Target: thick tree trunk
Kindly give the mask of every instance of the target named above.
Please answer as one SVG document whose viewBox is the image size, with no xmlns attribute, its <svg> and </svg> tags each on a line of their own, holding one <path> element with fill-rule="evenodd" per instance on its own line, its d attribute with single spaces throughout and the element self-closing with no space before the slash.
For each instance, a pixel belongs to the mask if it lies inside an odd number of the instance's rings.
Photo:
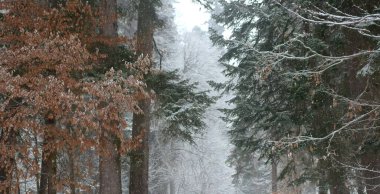
<svg viewBox="0 0 380 194">
<path fill-rule="evenodd" d="M 40 182 L 38 194 L 55 194 L 57 193 L 56 188 L 56 180 L 57 166 L 56 162 L 57 156 L 57 152 L 53 145 L 49 145 L 49 143 L 54 141 L 54 140 L 53 136 L 49 134 L 49 131 L 55 129 L 48 129 L 45 133 L 45 135 L 43 145 L 42 160 L 41 165 Z M 47 118 L 46 124 L 49 125 L 53 126 L 54 124 L 54 120 L 49 118 L 48 120 Z"/>
<path fill-rule="evenodd" d="M 120 155 L 116 147 L 117 146 L 115 142 L 109 139 L 104 142 L 104 149 L 108 151 L 108 153 L 100 157 L 100 162 L 99 166 L 100 170 L 100 193 L 103 194 L 113 193 L 117 194 L 122 192 L 121 187 L 121 180 Z"/>
<path fill-rule="evenodd" d="M 153 47 L 153 43 L 154 23 L 153 24 L 154 17 L 154 13 L 155 11 L 153 5 L 152 0 L 140 0 L 139 6 L 138 9 L 138 19 L 137 40 L 137 50 L 138 54 L 141 54 L 145 56 L 150 56 L 152 55 Z"/>
<path fill-rule="evenodd" d="M 49 154 L 48 161 L 48 167 L 47 165 L 48 171 L 48 194 L 56 194 L 57 192 L 56 188 L 56 184 L 57 166 L 56 162 L 57 156 L 57 154 L 54 150 L 54 152 Z"/>
<path fill-rule="evenodd" d="M 101 13 L 101 26 L 100 33 L 105 36 L 113 38 L 118 36 L 117 29 L 118 29 L 117 24 L 117 0 L 102 0 L 100 1 Z"/>
<path fill-rule="evenodd" d="M 12 170 L 15 163 L 14 160 L 14 153 L 13 149 L 9 150 L 16 144 L 16 136 L 15 132 L 11 130 L 7 132 L 6 133 L 4 129 L 0 129 L 0 146 L 5 145 L 11 147 L 5 147 L 0 148 L 0 194 L 6 194 L 11 193 L 12 189 L 12 184 L 11 186 L 12 178 Z"/>
<path fill-rule="evenodd" d="M 141 145 L 135 150 L 131 154 L 130 179 L 129 194 L 148 194 L 148 180 L 149 158 L 149 147 L 148 143 L 149 143 L 148 139 L 149 135 L 150 119 L 150 101 L 146 100 L 139 103 L 139 107 L 143 110 L 144 114 L 133 114 L 133 128 L 132 135 L 134 139 L 141 135 L 141 140 L 140 138 Z"/>
<path fill-rule="evenodd" d="M 131 156 L 130 183 L 129 194 L 148 194 L 148 179 L 149 157 L 149 143 L 150 121 L 150 110 L 151 104 L 150 99 L 146 99 L 139 102 L 139 106 L 143 112 L 142 114 L 134 114 L 133 118 L 132 135 L 134 139 L 142 135 L 141 144 L 138 149 L 133 152 Z M 151 57 L 153 49 L 153 34 L 154 28 L 153 23 L 154 9 L 153 4 L 151 0 L 140 0 L 138 10 L 138 18 L 137 41 L 137 50 L 138 54 L 143 55 L 147 57 Z"/>
<path fill-rule="evenodd" d="M 100 158 L 99 169 L 100 167 L 100 194 L 110 194 L 108 193 L 117 194 L 122 194 L 121 179 L 121 167 L 120 154 L 118 150 L 118 146 L 116 142 L 116 137 L 112 136 L 110 137 L 102 137 L 103 141 L 103 148 L 107 153 L 101 155 Z"/>
<path fill-rule="evenodd" d="M 46 160 L 43 159 L 41 165 L 41 171 L 40 176 L 39 187 L 38 194 L 44 194 L 47 192 L 47 188 L 48 186 L 47 185 L 48 179 L 46 175 L 47 173 L 47 167 Z M 44 154 L 42 154 L 42 157 L 44 157 Z"/>
<path fill-rule="evenodd" d="M 41 164 L 40 183 L 38 194 L 55 194 L 56 192 L 56 170 L 57 170 L 56 166 L 57 152 L 56 148 L 54 148 L 54 145 L 48 143 L 54 142 L 54 137 L 50 132 L 54 131 L 55 130 L 54 125 L 55 127 L 55 117 L 53 113 L 49 112 L 45 115 L 45 124 L 47 127 L 44 132 L 44 138 L 42 150 L 42 160 Z"/>
<path fill-rule="evenodd" d="M 43 144 L 42 148 L 41 167 L 39 176 L 36 176 L 40 178 L 37 182 L 37 194 L 57 194 L 56 187 L 56 176 L 57 170 L 56 163 L 57 155 L 56 151 L 53 147 L 49 147 L 48 144 L 49 142 L 53 141 L 53 136 L 49 133 L 49 129 L 45 131 Z M 45 119 L 45 123 L 46 125 L 54 127 L 55 122 L 54 118 L 52 114 L 48 113 Z M 41 6 L 45 8 L 49 8 L 50 4 L 56 2 L 53 0 L 37 0 L 37 3 Z M 36 141 L 37 143 L 37 138 Z"/>
<path fill-rule="evenodd" d="M 99 160 L 99 167 L 100 175 L 99 179 L 100 189 L 100 194 L 121 194 L 122 189 L 121 182 L 121 165 L 119 149 L 118 143 L 118 139 L 114 135 L 104 132 L 100 140 L 105 144 L 103 148 L 107 154 L 101 154 Z M 101 27 L 100 29 L 101 35 L 111 38 L 115 38 L 118 36 L 117 29 L 117 0 L 100 0 L 101 20 Z"/>
</svg>

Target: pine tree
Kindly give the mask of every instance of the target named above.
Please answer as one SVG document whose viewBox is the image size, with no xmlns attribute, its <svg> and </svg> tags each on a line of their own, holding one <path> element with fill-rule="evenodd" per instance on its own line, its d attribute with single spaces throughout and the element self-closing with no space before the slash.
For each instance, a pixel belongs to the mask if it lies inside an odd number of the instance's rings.
<svg viewBox="0 0 380 194">
<path fill-rule="evenodd" d="M 246 179 L 251 176 L 252 164 L 245 162 L 258 152 L 260 157 L 274 162 L 286 158 L 287 162 L 283 165 L 279 179 L 289 179 L 288 185 L 292 186 L 303 183 L 308 180 L 319 183 L 321 193 L 328 190 L 333 193 L 349 193 L 347 185 L 352 175 L 350 171 L 357 168 L 347 168 L 347 164 L 360 157 L 358 148 L 364 153 L 370 150 L 363 150 L 361 141 L 370 141 L 377 134 L 372 132 L 364 139 L 359 137 L 362 132 L 355 130 L 355 127 L 363 128 L 359 124 L 376 125 L 371 115 L 378 111 L 373 107 L 364 105 L 363 101 L 375 103 L 375 98 L 369 94 L 376 90 L 368 84 L 369 89 L 360 95 L 363 90 L 358 89 L 365 87 L 365 80 L 357 76 L 365 60 L 374 61 L 377 40 L 373 39 L 378 29 L 373 25 L 367 23 L 360 27 L 352 26 L 361 22 L 352 19 L 368 17 L 375 11 L 376 3 L 348 2 L 342 3 L 335 1 L 324 3 L 309 1 L 252 1 L 248 2 L 234 1 L 229 2 L 221 1 L 225 11 L 215 16 L 216 20 L 232 29 L 232 36 L 226 40 L 216 34 L 213 39 L 227 47 L 228 51 L 221 59 L 226 62 L 226 74 L 231 77 L 231 81 L 224 85 L 214 84 L 217 88 L 223 87 L 236 93 L 236 97 L 231 101 L 236 107 L 226 111 L 228 118 L 233 124 L 234 129 L 230 131 L 231 139 L 236 148 L 232 153 L 230 161 L 237 169 L 237 174 Z M 355 45 L 349 44 L 352 37 L 358 41 Z M 318 160 L 316 167 L 309 167 L 314 164 L 314 158 Z M 348 10 L 354 5 L 358 6 L 357 10 Z M 358 48 L 365 52 L 357 52 Z"/>
</svg>

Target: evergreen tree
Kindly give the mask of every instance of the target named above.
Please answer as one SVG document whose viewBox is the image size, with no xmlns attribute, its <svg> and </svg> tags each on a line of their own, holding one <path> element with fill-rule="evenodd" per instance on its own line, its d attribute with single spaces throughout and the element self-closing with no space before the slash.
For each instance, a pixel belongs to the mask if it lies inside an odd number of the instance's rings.
<svg viewBox="0 0 380 194">
<path fill-rule="evenodd" d="M 327 3 L 312 1 L 288 1 L 284 2 L 274 1 L 220 1 L 224 8 L 223 12 L 214 16 L 216 20 L 232 29 L 232 35 L 225 41 L 221 35 L 212 35 L 215 41 L 227 47 L 228 52 L 220 59 L 226 62 L 226 75 L 231 76 L 231 81 L 222 85 L 213 83 L 215 87 L 233 91 L 237 96 L 231 101 L 236 107 L 226 111 L 227 117 L 234 127 L 229 133 L 235 148 L 229 161 L 237 168 L 237 176 L 246 180 L 252 178 L 252 163 L 247 163 L 258 152 L 262 158 L 274 163 L 284 160 L 279 178 L 286 180 L 288 186 L 301 184 L 308 180 L 319 183 L 321 193 L 328 190 L 333 193 L 348 193 L 347 185 L 355 168 L 347 168 L 347 161 L 360 157 L 357 145 L 362 152 L 366 152 L 358 141 L 367 141 L 378 135 L 373 134 L 366 140 L 356 137 L 363 133 L 353 127 L 364 123 L 375 125 L 375 119 L 368 117 L 378 111 L 370 105 L 365 108 L 356 103 L 363 101 L 375 100 L 374 96 L 362 96 L 363 79 L 356 76 L 358 71 L 366 65 L 362 62 L 366 60 L 374 61 L 373 55 L 377 43 L 372 34 L 376 34 L 377 29 L 373 23 L 356 28 L 350 25 L 361 21 L 341 21 L 347 19 L 370 17 L 374 12 L 377 3 L 346 2 L 334 1 Z M 350 41 L 354 36 L 357 41 L 355 45 L 351 45 Z M 353 5 L 357 5 L 357 10 L 349 10 Z M 276 193 L 276 187 L 274 183 L 272 190 Z M 359 53 L 357 49 L 366 51 Z M 366 94 L 372 93 L 365 89 Z"/>
</svg>

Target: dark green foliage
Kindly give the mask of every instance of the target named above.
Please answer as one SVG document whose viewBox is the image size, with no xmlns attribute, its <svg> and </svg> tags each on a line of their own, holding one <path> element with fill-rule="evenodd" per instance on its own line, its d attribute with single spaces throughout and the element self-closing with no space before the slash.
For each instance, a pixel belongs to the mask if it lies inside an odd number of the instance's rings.
<svg viewBox="0 0 380 194">
<path fill-rule="evenodd" d="M 170 72 L 156 72 L 149 75 L 146 80 L 149 88 L 153 89 L 156 93 L 157 103 L 157 109 L 153 112 L 157 117 L 165 122 L 165 127 L 161 130 L 165 134 L 167 138 L 176 138 L 193 143 L 194 135 L 202 133 L 205 126 L 203 120 L 204 114 L 206 110 L 215 100 L 208 96 L 207 91 L 197 91 L 197 83 L 190 83 L 189 80 L 185 80 L 181 79 L 177 71 Z"/>
<path fill-rule="evenodd" d="M 272 50 L 274 45 L 282 43 L 289 39 L 290 35 L 285 33 L 294 31 L 295 26 L 290 25 L 294 19 L 289 17 L 285 11 L 274 5 L 266 5 L 265 3 L 253 2 L 249 4 L 245 4 L 239 1 L 234 1 L 230 3 L 224 2 L 224 13 L 214 17 L 217 21 L 233 28 L 232 41 L 224 40 L 217 36 L 213 36 L 215 41 L 227 47 L 228 51 L 221 59 L 226 62 L 237 60 L 238 66 L 226 65 L 226 75 L 232 77 L 231 81 L 225 84 L 225 89 L 234 91 L 238 95 L 230 101 L 236 106 L 232 109 L 224 111 L 233 125 L 233 129 L 229 133 L 232 142 L 236 147 L 228 161 L 237 168 L 236 178 L 250 180 L 250 172 L 237 169 L 254 168 L 245 162 L 244 156 L 253 156 L 257 151 L 259 158 L 276 161 L 287 149 L 278 149 L 278 152 L 273 152 L 273 141 L 277 141 L 284 137 L 291 136 L 295 133 L 294 128 L 304 123 L 309 117 L 304 114 L 309 109 L 303 110 L 304 102 L 309 99 L 310 88 L 306 78 L 301 76 L 293 77 L 284 74 L 288 71 L 295 71 L 292 66 L 300 68 L 303 64 L 296 61 L 288 62 L 288 67 L 281 64 L 274 65 L 258 52 Z M 224 85 L 212 83 L 218 90 Z M 263 13 L 272 13 L 268 17 L 264 17 Z M 254 16 L 260 19 L 254 20 Z M 246 193 L 254 192 L 251 190 Z"/>
<path fill-rule="evenodd" d="M 99 53 L 104 54 L 107 56 L 103 61 L 102 59 L 102 64 L 99 68 L 98 71 L 103 71 L 108 70 L 113 67 L 116 71 L 121 70 L 125 73 L 127 71 L 126 66 L 127 63 L 136 61 L 136 57 L 134 53 L 126 46 L 109 46 L 104 44 L 100 44 L 95 46 Z"/>
<path fill-rule="evenodd" d="M 235 147 L 228 162 L 236 167 L 236 178 L 247 183 L 253 173 L 243 169 L 253 169 L 253 164 L 247 161 L 247 156 L 254 157 L 256 152 L 262 159 L 276 161 L 290 153 L 296 156 L 287 159 L 279 178 L 286 178 L 296 172 L 301 174 L 288 184 L 301 184 L 308 180 L 321 183 L 333 187 L 344 184 L 348 179 L 350 172 L 338 163 L 343 161 L 348 163 L 360 160 L 359 148 L 364 152 L 361 141 L 368 141 L 362 135 L 369 131 L 354 131 L 346 129 L 330 138 L 332 133 L 360 115 L 372 110 L 371 107 L 355 107 L 346 99 L 356 99 L 367 85 L 368 89 L 360 96 L 364 101 L 377 104 L 376 89 L 365 79 L 378 80 L 378 74 L 374 73 L 379 63 L 376 54 L 347 59 L 337 65 L 327 68 L 323 65 L 331 63 L 330 57 L 354 54 L 360 50 L 377 49 L 378 41 L 361 35 L 356 30 L 341 26 L 311 23 L 296 17 L 284 8 L 289 8 L 303 16 L 312 18 L 308 10 L 320 11 L 315 7 L 340 15 L 332 6 L 350 14 L 361 16 L 364 10 L 371 12 L 374 7 L 378 7 L 379 2 L 348 1 L 329 1 L 330 5 L 323 1 L 307 1 L 303 0 L 281 1 L 281 5 L 272 1 L 223 1 L 219 1 L 224 7 L 223 12 L 212 17 L 218 22 L 232 30 L 232 36 L 226 40 L 221 36 L 214 33 L 211 37 L 214 42 L 227 48 L 227 52 L 220 60 L 225 63 L 225 74 L 232 79 L 226 83 L 210 83 L 213 87 L 237 94 L 230 102 L 235 105 L 232 109 L 225 110 L 227 120 L 231 122 L 233 127 L 229 132 L 231 142 Z M 377 125 L 376 119 L 368 119 L 356 123 L 347 128 L 359 129 L 364 125 Z M 356 75 L 369 62 L 372 70 L 362 79 Z M 367 28 L 375 34 L 380 31 L 371 25 Z M 318 158 L 317 167 L 311 167 L 314 161 L 309 158 Z M 307 137 L 308 140 L 297 141 L 299 137 Z M 369 134 L 379 137 L 379 132 Z M 255 192 L 253 188 L 246 193 Z M 301 156 L 307 156 L 299 162 Z M 351 9 L 354 4 L 357 8 Z"/>
</svg>

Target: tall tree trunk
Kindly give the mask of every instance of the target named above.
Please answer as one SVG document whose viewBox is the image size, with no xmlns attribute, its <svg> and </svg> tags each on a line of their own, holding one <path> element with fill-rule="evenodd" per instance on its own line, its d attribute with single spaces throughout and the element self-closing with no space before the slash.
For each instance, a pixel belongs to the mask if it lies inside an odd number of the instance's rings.
<svg viewBox="0 0 380 194">
<path fill-rule="evenodd" d="M 56 162 L 57 158 L 57 150 L 53 146 L 49 146 L 49 142 L 53 142 L 55 137 L 48 132 L 54 130 L 55 120 L 53 113 L 48 112 L 45 116 L 45 125 L 47 125 L 47 131 L 45 131 L 43 145 L 42 149 L 41 164 L 41 168 L 39 178 L 41 179 L 37 183 L 37 188 L 38 194 L 57 194 L 56 186 L 57 164 Z M 56 0 L 37 0 L 37 3 L 41 6 L 45 8 L 49 8 L 53 4 L 55 5 Z"/>
<path fill-rule="evenodd" d="M 47 113 L 45 120 L 45 125 L 47 125 L 47 127 L 44 135 L 44 139 L 42 151 L 41 173 L 40 176 L 40 184 L 38 194 L 53 194 L 57 193 L 56 188 L 56 180 L 57 166 L 56 168 L 57 151 L 54 147 L 54 145 L 48 143 L 54 142 L 54 137 L 50 132 L 50 131 L 54 131 L 55 119 L 53 114 L 51 113 Z"/>
<path fill-rule="evenodd" d="M 118 36 L 117 29 L 118 31 L 117 22 L 117 0 L 101 0 L 100 2 L 101 22 L 101 26 L 100 33 L 105 36 L 112 38 L 114 38 Z"/>
<path fill-rule="evenodd" d="M 48 194 L 56 194 L 57 192 L 56 188 L 56 184 L 57 166 L 56 160 L 57 158 L 57 152 L 55 151 L 52 152 L 54 153 L 50 153 L 48 159 L 48 167 L 47 165 L 48 171 Z"/>
<path fill-rule="evenodd" d="M 100 167 L 100 194 L 122 194 L 121 179 L 121 164 L 119 151 L 117 143 L 115 141 L 116 137 L 112 136 L 107 138 L 107 136 L 103 136 L 103 148 L 107 153 L 101 155 L 100 158 L 99 169 Z"/>
<path fill-rule="evenodd" d="M 142 135 L 141 144 L 131 155 L 130 183 L 129 194 L 148 194 L 148 179 L 149 157 L 149 143 L 150 121 L 150 112 L 151 104 L 150 99 L 146 99 L 139 102 L 139 106 L 143 112 L 142 114 L 134 114 L 133 119 L 132 134 L 133 138 L 137 138 L 140 135 Z M 138 54 L 143 55 L 147 57 L 151 57 L 153 49 L 153 34 L 154 28 L 153 24 L 154 14 L 154 9 L 153 4 L 151 0 L 140 0 L 138 8 L 138 18 L 137 41 L 137 50 Z"/>
<path fill-rule="evenodd" d="M 133 127 L 132 134 L 133 138 L 137 138 L 140 135 L 142 135 L 140 140 L 141 144 L 138 148 L 131 153 L 130 180 L 129 194 L 148 194 L 148 180 L 149 158 L 149 147 L 148 142 L 150 122 L 150 102 L 146 100 L 146 101 L 139 102 L 139 107 L 143 110 L 144 114 L 133 114 Z"/>
<path fill-rule="evenodd" d="M 277 194 L 278 190 L 277 174 L 277 163 L 274 161 L 272 161 L 272 166 L 271 164 L 272 170 L 271 169 L 272 181 L 272 194 Z"/>
<path fill-rule="evenodd" d="M 100 175 L 99 179 L 100 187 L 100 194 L 121 194 L 122 189 L 121 182 L 121 165 L 118 141 L 117 137 L 115 135 L 105 132 L 101 137 L 101 142 L 104 143 L 103 148 L 107 154 L 101 154 L 99 160 L 99 167 Z M 101 22 L 101 27 L 100 29 L 101 35 L 105 36 L 109 38 L 115 38 L 118 36 L 117 31 L 117 0 L 100 0 Z"/>
<path fill-rule="evenodd" d="M 16 143 L 16 132 L 12 129 L 4 130 L 6 129 L 0 129 L 0 146 L 5 146 L 1 148 L 0 149 L 0 194 L 6 194 L 11 193 L 12 189 L 12 170 L 15 164 L 14 160 L 14 156 L 15 152 L 14 147 Z"/>
<path fill-rule="evenodd" d="M 41 168 L 40 175 L 39 187 L 38 194 L 45 194 L 47 192 L 48 182 L 48 177 L 46 175 L 48 174 L 47 161 L 47 160 L 43 158 L 47 157 L 45 155 L 45 151 L 43 151 L 42 154 Z"/>
</svg>

